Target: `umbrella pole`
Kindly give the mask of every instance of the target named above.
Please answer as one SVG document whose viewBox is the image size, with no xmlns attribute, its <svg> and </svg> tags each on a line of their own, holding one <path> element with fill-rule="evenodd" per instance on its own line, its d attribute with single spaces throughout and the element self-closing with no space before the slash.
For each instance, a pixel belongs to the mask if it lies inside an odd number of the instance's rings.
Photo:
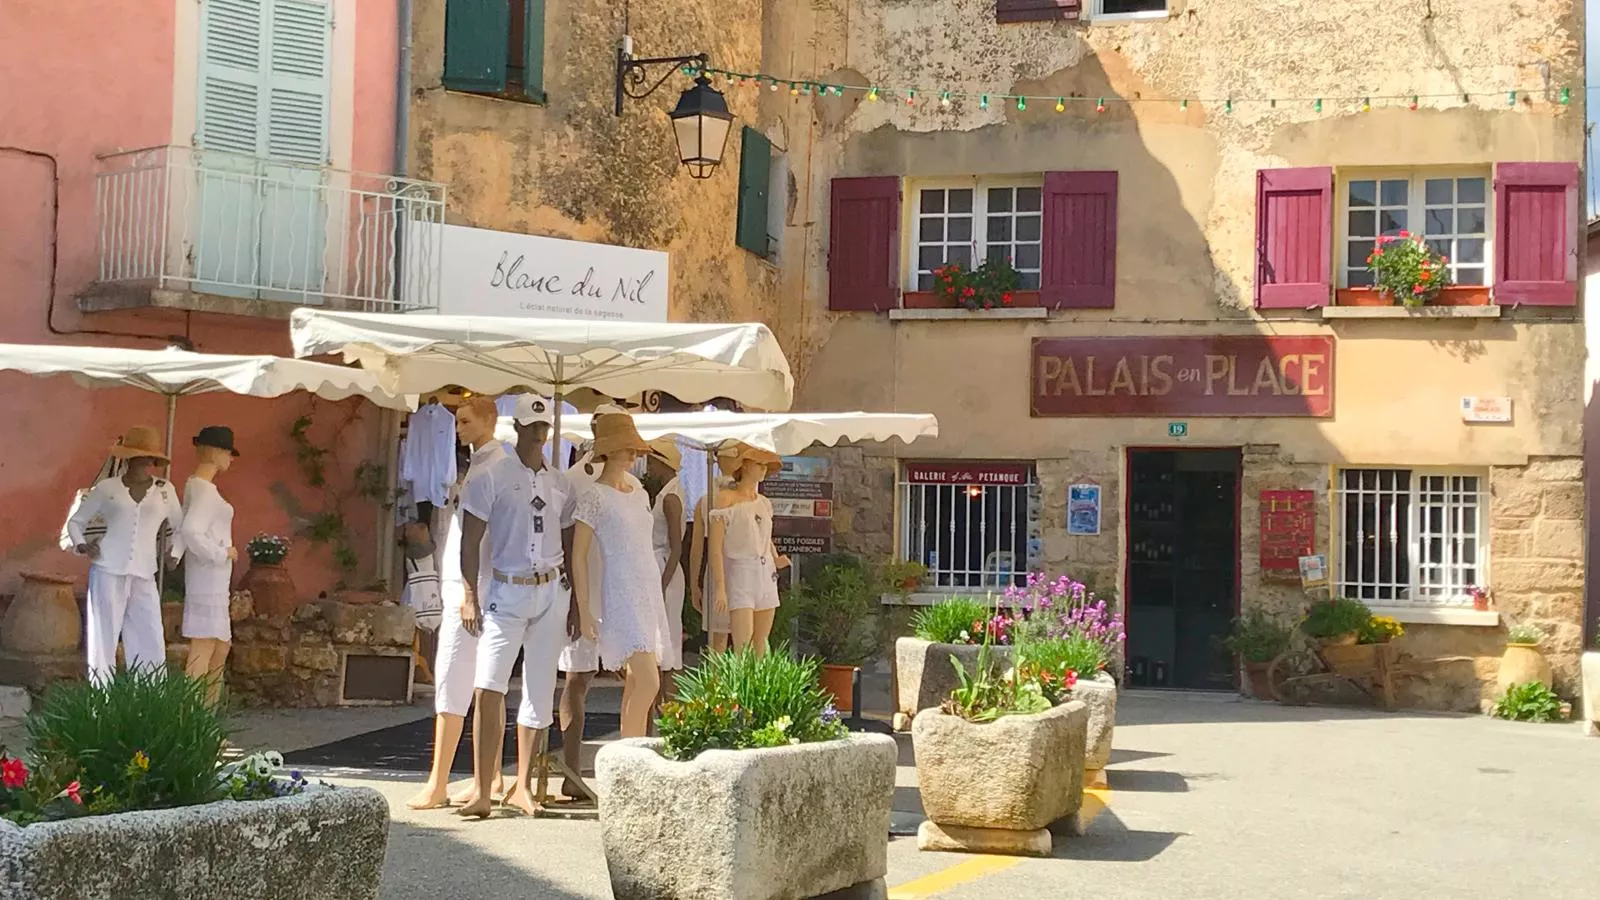
<svg viewBox="0 0 1600 900">
<path fill-rule="evenodd" d="M 174 449 L 174 435 L 177 394 L 168 394 L 166 398 L 167 402 L 165 442 L 165 450 L 169 460 Z M 169 461 L 169 480 L 171 480 L 170 463 Z"/>
<path fill-rule="evenodd" d="M 548 728 L 541 732 L 535 754 L 533 778 L 535 784 L 533 801 L 541 810 L 550 802 L 549 781 L 552 770 L 561 775 L 565 784 L 583 784 L 580 774 L 568 770 L 562 758 L 550 752 L 548 744 Z M 552 468 L 557 472 L 566 469 L 565 455 L 562 451 L 562 409 L 564 401 L 563 383 L 564 379 L 563 358 L 558 356 L 555 361 L 555 377 L 552 381 L 553 422 L 550 436 Z"/>
</svg>

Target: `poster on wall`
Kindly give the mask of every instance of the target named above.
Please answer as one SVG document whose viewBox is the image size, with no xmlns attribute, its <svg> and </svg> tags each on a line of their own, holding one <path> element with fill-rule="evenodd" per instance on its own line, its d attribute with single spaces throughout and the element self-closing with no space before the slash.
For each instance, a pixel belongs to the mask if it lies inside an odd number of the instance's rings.
<svg viewBox="0 0 1600 900">
<path fill-rule="evenodd" d="M 1302 558 L 1313 554 L 1315 539 L 1315 494 L 1309 490 L 1265 490 L 1260 493 L 1260 566 L 1263 571 L 1299 574 Z"/>
<path fill-rule="evenodd" d="M 665 252 L 452 225 L 427 225 L 441 248 L 438 275 L 439 314 L 548 318 L 573 318 L 623 322 L 664 322 L 668 321 L 669 255 Z M 407 273 L 408 280 L 422 275 Z"/>
<path fill-rule="evenodd" d="M 1076 484 L 1069 487 L 1067 510 L 1067 530 L 1070 535 L 1099 535 L 1101 528 L 1101 489 L 1099 485 L 1089 484 Z"/>
<path fill-rule="evenodd" d="M 792 556 L 828 553 L 832 551 L 832 513 L 833 491 L 830 459 L 810 457 L 784 457 L 782 470 L 762 483 L 760 490 L 773 504 L 773 541 L 779 553 Z"/>
</svg>

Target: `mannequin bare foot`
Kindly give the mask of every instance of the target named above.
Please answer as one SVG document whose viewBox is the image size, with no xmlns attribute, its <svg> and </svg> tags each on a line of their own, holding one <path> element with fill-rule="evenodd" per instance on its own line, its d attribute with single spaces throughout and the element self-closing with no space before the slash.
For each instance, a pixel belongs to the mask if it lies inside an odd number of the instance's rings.
<svg viewBox="0 0 1600 900">
<path fill-rule="evenodd" d="M 430 784 L 425 786 L 419 793 L 405 803 L 408 809 L 419 811 L 446 808 L 453 805 L 445 789 L 434 787 Z"/>
<path fill-rule="evenodd" d="M 543 811 L 542 805 L 533 800 L 531 790 L 522 785 L 514 785 L 511 792 L 505 798 L 504 803 L 529 816 L 536 816 Z"/>
<path fill-rule="evenodd" d="M 450 797 L 450 802 L 455 805 L 465 806 L 473 803 L 477 798 L 475 783 L 469 782 L 468 787 L 460 793 Z M 493 787 L 492 797 L 502 793 L 504 786 L 503 777 L 496 777 Z"/>
<path fill-rule="evenodd" d="M 478 797 L 457 811 L 458 816 L 468 818 L 475 817 L 481 819 L 486 819 L 493 813 L 493 803 L 488 797 Z"/>
</svg>

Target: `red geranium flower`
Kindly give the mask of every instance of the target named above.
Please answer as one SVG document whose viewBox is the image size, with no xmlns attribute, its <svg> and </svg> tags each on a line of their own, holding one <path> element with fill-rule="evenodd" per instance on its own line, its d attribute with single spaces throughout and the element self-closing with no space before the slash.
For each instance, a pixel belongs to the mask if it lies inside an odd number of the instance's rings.
<svg viewBox="0 0 1600 900">
<path fill-rule="evenodd" d="M 1004 305 L 1010 305 L 1013 301 L 1013 295 L 1009 292 L 1003 294 L 1001 300 Z"/>
<path fill-rule="evenodd" d="M 82 805 L 83 801 L 80 794 L 80 783 L 77 781 L 72 781 L 65 789 L 65 793 L 70 800 L 77 804 Z"/>
<path fill-rule="evenodd" d="M 28 769 L 22 760 L 14 758 L 5 758 L 0 764 L 0 783 L 7 789 L 15 789 L 23 787 L 26 783 L 29 773 Z"/>
</svg>

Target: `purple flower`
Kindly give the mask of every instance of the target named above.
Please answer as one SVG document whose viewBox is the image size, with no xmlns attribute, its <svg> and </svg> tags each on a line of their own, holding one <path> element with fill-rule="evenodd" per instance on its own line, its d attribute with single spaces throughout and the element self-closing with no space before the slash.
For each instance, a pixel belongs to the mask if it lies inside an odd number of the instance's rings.
<svg viewBox="0 0 1600 900">
<path fill-rule="evenodd" d="M 832 725 L 840 721 L 840 713 L 833 703 L 829 702 L 823 709 L 821 715 L 822 722 L 827 725 Z"/>
<path fill-rule="evenodd" d="M 290 774 L 291 780 L 298 782 L 304 780 L 302 777 L 302 773 L 298 770 L 291 770 Z"/>
</svg>

